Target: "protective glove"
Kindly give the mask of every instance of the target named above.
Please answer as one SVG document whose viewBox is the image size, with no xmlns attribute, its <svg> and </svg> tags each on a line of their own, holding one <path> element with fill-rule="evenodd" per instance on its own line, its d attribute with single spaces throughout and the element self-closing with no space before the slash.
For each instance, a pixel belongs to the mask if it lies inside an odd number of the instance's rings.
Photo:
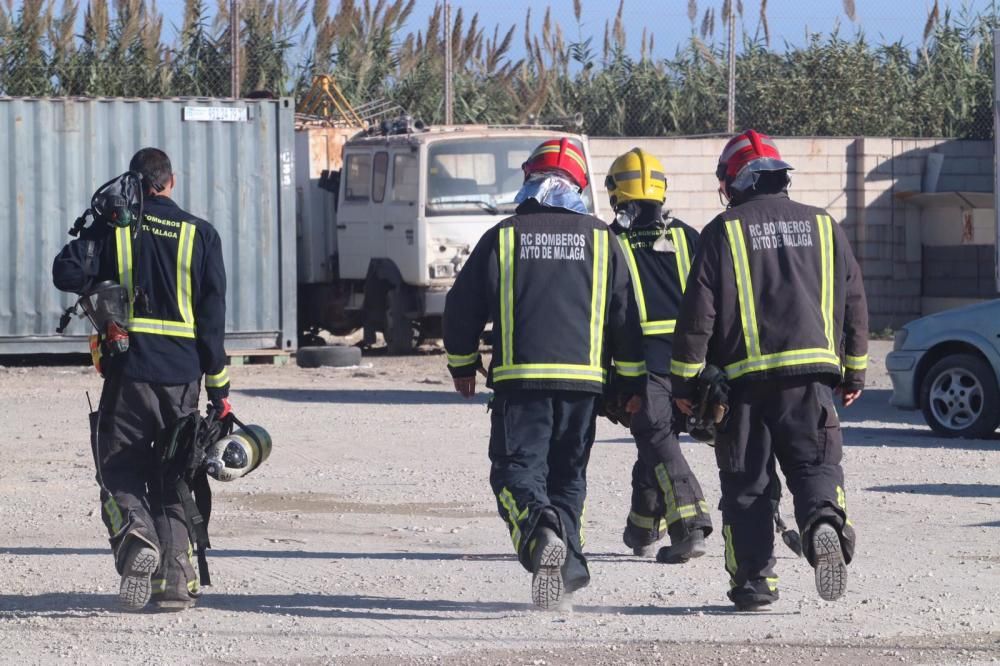
<svg viewBox="0 0 1000 666">
<path fill-rule="evenodd" d="M 225 397 L 212 400 L 212 404 L 216 411 L 216 417 L 220 420 L 229 415 L 232 411 L 232 407 L 228 397 Z"/>
</svg>

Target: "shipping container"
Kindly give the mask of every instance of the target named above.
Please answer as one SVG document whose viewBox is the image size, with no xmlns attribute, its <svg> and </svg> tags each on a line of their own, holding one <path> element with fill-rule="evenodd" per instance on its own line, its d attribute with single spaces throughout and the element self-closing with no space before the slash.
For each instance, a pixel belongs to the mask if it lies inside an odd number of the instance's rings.
<svg viewBox="0 0 1000 666">
<path fill-rule="evenodd" d="M 51 269 L 53 258 L 71 237 L 67 233 L 76 218 L 89 206 L 91 195 L 101 184 L 127 170 L 130 157 L 143 146 L 161 147 L 169 156 L 178 181 L 173 198 L 183 209 L 214 224 L 221 237 L 228 276 L 227 305 L 227 350 L 296 347 L 296 282 L 294 137 L 294 102 L 288 98 L 271 100 L 169 99 L 0 98 L 0 202 L 0 232 L 6 240 L 0 272 L 0 354 L 52 353 L 85 351 L 89 325 L 85 320 L 74 321 L 63 337 L 55 333 L 60 314 L 75 299 L 52 286 Z"/>
</svg>

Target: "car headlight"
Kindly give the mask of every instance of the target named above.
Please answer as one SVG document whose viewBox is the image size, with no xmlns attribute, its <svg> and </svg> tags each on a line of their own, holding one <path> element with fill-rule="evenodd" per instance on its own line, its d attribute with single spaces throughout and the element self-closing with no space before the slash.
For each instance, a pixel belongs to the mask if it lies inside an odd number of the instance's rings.
<svg viewBox="0 0 1000 666">
<path fill-rule="evenodd" d="M 906 328 L 902 328 L 894 332 L 894 338 L 893 351 L 898 351 L 902 349 L 904 345 L 908 335 L 908 331 Z"/>
</svg>

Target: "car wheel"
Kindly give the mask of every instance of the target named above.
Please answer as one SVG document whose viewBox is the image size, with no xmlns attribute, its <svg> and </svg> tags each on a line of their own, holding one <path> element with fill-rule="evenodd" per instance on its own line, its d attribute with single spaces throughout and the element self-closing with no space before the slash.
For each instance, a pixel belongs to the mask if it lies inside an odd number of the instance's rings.
<svg viewBox="0 0 1000 666">
<path fill-rule="evenodd" d="M 926 422 L 936 433 L 948 437 L 981 438 L 990 435 L 996 428 L 1000 419 L 1000 392 L 991 366 L 980 358 L 970 354 L 956 354 L 945 357 L 934 364 L 924 377 L 921 386 L 921 408 Z"/>
<path fill-rule="evenodd" d="M 298 366 L 304 368 L 333 367 L 347 367 L 359 365 L 362 357 L 361 350 L 357 347 L 337 345 L 327 346 L 301 347 L 296 351 L 296 362 Z"/>
</svg>

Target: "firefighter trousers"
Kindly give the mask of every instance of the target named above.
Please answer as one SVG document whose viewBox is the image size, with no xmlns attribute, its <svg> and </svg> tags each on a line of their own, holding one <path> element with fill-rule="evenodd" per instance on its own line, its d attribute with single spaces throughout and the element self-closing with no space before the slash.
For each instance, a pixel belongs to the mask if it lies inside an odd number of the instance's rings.
<svg viewBox="0 0 1000 666">
<path fill-rule="evenodd" d="M 631 428 L 639 453 L 632 472 L 632 498 L 628 524 L 648 536 L 648 543 L 655 542 L 666 530 L 674 544 L 681 541 L 694 529 L 702 529 L 706 537 L 712 530 L 712 521 L 702 488 L 687 462 L 680 448 L 669 376 L 649 373 L 642 409 L 632 417 Z"/>
<path fill-rule="evenodd" d="M 811 530 L 820 522 L 828 522 L 839 532 L 846 563 L 852 560 L 856 536 L 847 515 L 842 458 L 842 435 L 832 390 L 821 376 L 803 376 L 748 381 L 733 387 L 730 397 L 730 412 L 716 439 L 716 456 L 720 472 L 725 564 L 731 583 L 730 598 L 758 594 L 777 596 L 777 578 L 774 572 L 774 513 L 777 484 L 775 458 L 780 466 L 793 499 L 796 520 L 807 559 L 815 565 L 811 544 Z"/>
<path fill-rule="evenodd" d="M 531 548 L 534 531 L 541 526 L 553 528 L 567 544 L 567 558 L 562 570 L 565 589 L 571 592 L 589 584 L 590 575 L 583 552 L 583 517 L 586 494 L 586 470 L 595 435 L 597 394 L 574 391 L 524 390 L 510 393 L 498 392 L 493 397 L 489 451 L 491 463 L 490 483 L 497 498 L 498 512 L 506 523 L 520 563 L 531 572 Z"/>
<path fill-rule="evenodd" d="M 161 430 L 181 417 L 196 411 L 200 389 L 198 381 L 180 385 L 163 385 L 133 381 L 120 377 L 105 380 L 99 410 L 91 415 L 92 433 L 103 520 L 108 531 L 117 569 L 120 574 L 132 539 L 139 539 L 156 548 L 160 554 L 160 566 L 153 576 L 153 592 L 171 598 L 198 590 L 198 578 L 191 561 L 191 548 L 182 503 L 175 487 L 164 483 L 155 460 L 152 444 Z"/>
</svg>

